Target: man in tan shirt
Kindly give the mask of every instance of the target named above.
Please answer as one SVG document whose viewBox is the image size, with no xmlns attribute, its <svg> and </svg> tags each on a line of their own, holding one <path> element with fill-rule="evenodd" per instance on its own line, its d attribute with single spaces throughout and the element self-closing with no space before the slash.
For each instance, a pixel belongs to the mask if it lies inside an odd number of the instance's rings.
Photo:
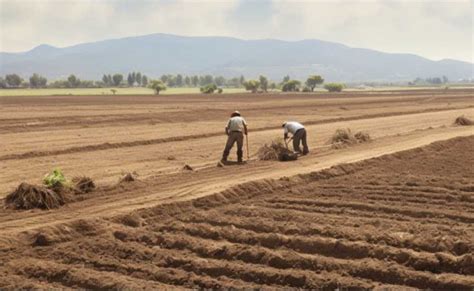
<svg viewBox="0 0 474 291">
<path fill-rule="evenodd" d="M 231 149 L 236 142 L 237 144 L 237 154 L 238 162 L 241 163 L 243 154 L 243 144 L 244 134 L 247 135 L 247 124 L 245 120 L 241 116 L 240 111 L 236 111 L 231 114 L 231 118 L 229 120 L 225 129 L 225 131 L 228 137 L 221 161 L 226 162 Z"/>
</svg>

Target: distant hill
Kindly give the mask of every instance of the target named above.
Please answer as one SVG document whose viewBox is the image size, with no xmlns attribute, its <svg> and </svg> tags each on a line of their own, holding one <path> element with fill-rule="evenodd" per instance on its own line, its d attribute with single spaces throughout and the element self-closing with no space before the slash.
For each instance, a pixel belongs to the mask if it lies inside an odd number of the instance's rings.
<svg viewBox="0 0 474 291">
<path fill-rule="evenodd" d="M 287 41 L 269 39 L 259 40 L 244 40 L 226 37 L 188 37 L 164 34 L 153 34 L 142 36 L 121 38 L 81 44 L 63 48 L 58 48 L 47 45 L 41 45 L 29 51 L 20 53 L 0 53 L 0 74 L 17 73 L 25 77 L 37 72 L 51 79 L 64 78 L 73 73 L 83 79 L 100 79 L 104 73 L 127 73 L 133 71 L 139 71 L 151 77 L 156 77 L 166 73 L 205 74 L 222 75 L 226 77 L 243 75 L 250 78 L 263 74 L 275 80 L 279 80 L 288 73 L 292 78 L 303 79 L 310 74 L 321 74 L 329 81 L 401 81 L 412 80 L 417 77 L 425 78 L 445 75 L 451 80 L 466 78 L 473 78 L 474 64 L 453 60 L 432 61 L 416 55 L 385 53 L 368 49 L 352 48 L 341 44 L 317 40 Z"/>
</svg>

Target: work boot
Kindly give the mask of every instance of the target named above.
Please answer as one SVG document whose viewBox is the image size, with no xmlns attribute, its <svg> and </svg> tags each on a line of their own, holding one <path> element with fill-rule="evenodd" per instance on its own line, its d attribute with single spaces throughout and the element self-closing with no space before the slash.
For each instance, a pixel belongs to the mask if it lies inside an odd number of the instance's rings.
<svg viewBox="0 0 474 291">
<path fill-rule="evenodd" d="M 227 163 L 227 158 L 229 154 L 229 153 L 225 151 L 224 150 L 223 155 L 221 159 L 221 162 L 225 163 L 226 161 Z"/>
</svg>

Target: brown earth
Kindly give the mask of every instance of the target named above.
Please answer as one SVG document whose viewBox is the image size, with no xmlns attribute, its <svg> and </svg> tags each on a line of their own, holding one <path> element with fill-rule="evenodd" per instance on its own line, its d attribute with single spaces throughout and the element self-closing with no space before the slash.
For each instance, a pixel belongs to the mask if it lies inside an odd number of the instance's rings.
<svg viewBox="0 0 474 291">
<path fill-rule="evenodd" d="M 349 93 L 333 94 L 256 94 L 145 96 L 100 96 L 0 97 L 0 198 L 18 186 L 20 180 L 38 184 L 42 177 L 54 167 L 60 167 L 69 177 L 80 176 L 90 176 L 99 185 L 114 183 L 127 172 L 136 172 L 143 178 L 178 172 L 187 164 L 196 169 L 214 165 L 221 155 L 225 141 L 223 128 L 230 113 L 236 109 L 242 111 L 250 126 L 250 151 L 253 158 L 259 147 L 282 135 L 280 125 L 283 120 L 297 119 L 307 125 L 310 147 L 324 147 L 337 128 L 351 128 L 354 132 L 365 131 L 373 138 L 412 134 L 416 130 L 418 137 L 442 133 L 449 133 L 445 138 L 470 132 L 473 128 L 451 128 L 456 117 L 463 115 L 474 118 L 473 89 L 458 90 L 432 90 Z"/>
<path fill-rule="evenodd" d="M 175 286 L 190 288 L 273 288 L 278 287 L 313 288 L 413 288 L 470 290 L 474 284 L 474 182 L 474 157 L 470 151 L 474 146 L 474 135 L 431 144 L 427 146 L 350 164 L 339 165 L 326 170 L 277 180 L 269 179 L 245 183 L 213 195 L 189 201 L 172 203 L 108 218 L 85 218 L 19 234 L 16 239 L 4 237 L 0 253 L 1 288 L 171 288 Z"/>
<path fill-rule="evenodd" d="M 155 96 L 106 96 L 0 97 L 0 198 L 9 193 L 22 181 L 38 184 L 45 173 L 58 165 L 69 177 L 90 176 L 98 186 L 95 190 L 68 198 L 71 203 L 51 211 L 34 210 L 22 211 L 0 209 L 0 279 L 0 287 L 159 288 L 174 286 L 191 287 L 274 287 L 355 286 L 366 287 L 400 285 L 422 288 L 465 288 L 472 283 L 473 200 L 472 137 L 455 139 L 424 148 L 383 157 L 379 156 L 425 146 L 436 141 L 473 135 L 472 127 L 452 126 L 457 116 L 474 117 L 473 90 L 425 90 L 411 91 L 329 94 L 258 94 Z M 280 123 L 288 119 L 298 119 L 307 125 L 311 154 L 291 163 L 256 161 L 255 154 L 259 146 L 282 135 Z M 236 109 L 242 111 L 250 125 L 251 160 L 244 166 L 215 167 L 225 143 L 223 128 L 230 112 Z M 338 127 L 369 133 L 373 141 L 338 150 L 331 149 L 328 141 Z M 353 163 L 375 157 L 379 158 L 315 174 L 319 170 L 343 163 Z M 129 183 L 117 183 L 128 172 L 138 179 Z M 187 163 L 195 171 L 182 171 Z M 191 202 L 175 203 L 212 195 Z M 164 207 L 153 207 L 164 203 L 173 203 Z"/>
</svg>

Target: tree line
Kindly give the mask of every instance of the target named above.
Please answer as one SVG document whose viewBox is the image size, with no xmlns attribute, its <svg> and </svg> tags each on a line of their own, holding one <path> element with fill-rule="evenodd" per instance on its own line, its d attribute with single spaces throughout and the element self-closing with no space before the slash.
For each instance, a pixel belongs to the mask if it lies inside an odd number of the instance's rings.
<svg viewBox="0 0 474 291">
<path fill-rule="evenodd" d="M 245 80 L 244 76 L 227 80 L 223 77 L 218 77 L 214 78 L 210 75 L 200 76 L 194 76 L 188 79 L 188 75 L 183 79 L 181 75 L 177 75 L 175 79 L 173 75 L 163 75 L 160 79 L 152 80 L 149 87 L 155 90 L 155 94 L 159 94 L 161 91 L 165 91 L 171 83 L 170 87 L 177 86 L 184 80 L 184 85 L 191 83 L 192 86 L 200 85 L 200 92 L 207 94 L 211 94 L 215 92 L 222 93 L 223 91 L 222 85 L 230 87 L 243 87 L 248 91 L 255 93 L 259 92 L 263 93 L 277 89 L 286 92 L 313 92 L 316 87 L 324 83 L 324 79 L 319 75 L 312 75 L 308 77 L 303 86 L 301 82 L 298 80 L 291 79 L 290 76 L 285 76 L 281 82 L 277 83 L 269 80 L 266 76 L 260 75 L 258 79 Z M 330 92 L 339 92 L 343 90 L 344 85 L 339 83 L 327 83 L 323 87 Z"/>
<path fill-rule="evenodd" d="M 411 82 L 410 82 L 407 84 L 411 86 L 414 85 L 436 85 L 447 84 L 449 81 L 447 77 L 445 76 L 441 76 L 443 77 L 432 77 L 423 79 L 418 77 L 419 78 L 417 78 Z"/>
<path fill-rule="evenodd" d="M 82 80 L 73 74 L 69 75 L 66 80 L 56 80 L 52 82 L 48 82 L 47 78 L 36 73 L 31 76 L 26 80 L 25 80 L 16 74 L 7 74 L 4 78 L 0 76 L 0 88 L 93 88 L 116 87 L 147 87 L 148 83 L 148 77 L 138 72 L 133 72 L 128 74 L 126 83 L 122 74 L 104 74 L 101 81 Z"/>
<path fill-rule="evenodd" d="M 201 92 L 209 94 L 215 92 L 222 93 L 224 88 L 244 88 L 248 91 L 255 93 L 278 89 L 284 92 L 313 92 L 316 87 L 324 83 L 323 77 L 319 75 L 310 75 L 304 83 L 286 76 L 279 82 L 270 81 L 266 76 L 260 75 L 258 79 L 254 79 L 246 80 L 243 75 L 238 77 L 226 78 L 222 76 L 202 75 L 165 74 L 154 80 L 150 80 L 146 75 L 139 72 L 130 72 L 125 79 L 123 74 L 118 73 L 114 74 L 104 74 L 100 81 L 81 80 L 76 75 L 72 74 L 65 80 L 56 80 L 49 83 L 46 78 L 36 73 L 30 76 L 28 80 L 23 80 L 18 74 L 7 74 L 4 78 L 0 77 L 0 88 L 89 88 L 120 87 L 146 87 L 154 89 L 158 93 L 169 87 L 200 87 Z M 329 91 L 340 91 L 345 87 L 341 84 L 329 83 L 323 87 Z"/>
</svg>

